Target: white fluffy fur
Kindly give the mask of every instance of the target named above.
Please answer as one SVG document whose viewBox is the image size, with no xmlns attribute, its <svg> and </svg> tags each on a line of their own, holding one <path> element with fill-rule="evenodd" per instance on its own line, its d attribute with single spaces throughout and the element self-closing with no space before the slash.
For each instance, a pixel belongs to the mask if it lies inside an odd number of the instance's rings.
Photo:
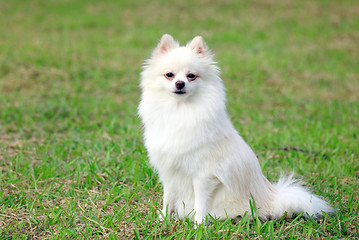
<svg viewBox="0 0 359 240">
<path fill-rule="evenodd" d="M 260 166 L 255 154 L 234 128 L 230 121 L 226 111 L 224 85 L 218 74 L 219 71 L 202 37 L 197 36 L 186 46 L 180 46 L 170 35 L 165 34 L 144 67 L 141 77 L 142 98 L 139 108 L 139 114 L 144 125 L 144 138 L 150 161 L 153 167 L 157 170 L 164 189 L 163 200 L 163 214 L 174 214 L 180 218 L 195 214 L 194 221 L 199 223 L 203 222 L 208 214 L 218 218 L 231 218 L 242 215 L 246 212 L 251 213 L 249 201 L 253 199 L 257 208 L 258 217 L 262 219 L 279 218 L 286 214 L 290 217 L 294 214 L 303 212 L 314 217 L 321 217 L 321 211 L 329 213 L 334 211 L 327 203 L 311 193 L 290 177 L 280 179 L 278 183 L 272 184 L 263 176 Z M 183 81 L 185 94 L 176 94 L 176 81 Z M 189 81 L 186 77 L 188 73 L 195 73 L 198 77 L 193 81 Z M 175 78 L 168 80 L 164 75 L 169 72 L 175 73 Z"/>
</svg>

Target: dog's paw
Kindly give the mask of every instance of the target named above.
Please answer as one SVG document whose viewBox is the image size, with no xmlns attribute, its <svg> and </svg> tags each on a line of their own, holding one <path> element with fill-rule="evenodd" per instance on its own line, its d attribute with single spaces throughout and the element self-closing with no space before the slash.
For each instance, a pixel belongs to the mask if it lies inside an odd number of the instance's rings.
<svg viewBox="0 0 359 240">
<path fill-rule="evenodd" d="M 194 221 L 195 225 L 194 223 L 194 228 L 196 229 L 200 226 L 206 226 L 207 224 L 206 217 L 196 216 Z"/>
<path fill-rule="evenodd" d="M 163 222 L 166 216 L 166 212 L 163 212 L 163 210 L 157 210 L 158 221 L 161 222 Z"/>
<path fill-rule="evenodd" d="M 201 227 L 205 227 L 207 225 L 206 221 L 201 221 L 203 222 L 197 221 L 195 221 L 194 225 L 194 229 L 197 229 Z"/>
<path fill-rule="evenodd" d="M 163 209 L 161 210 L 157 210 L 157 214 L 158 216 L 159 222 L 163 222 L 164 220 L 168 218 L 168 219 L 177 218 L 174 215 L 174 211 L 168 212 L 168 210 L 167 209 Z"/>
</svg>

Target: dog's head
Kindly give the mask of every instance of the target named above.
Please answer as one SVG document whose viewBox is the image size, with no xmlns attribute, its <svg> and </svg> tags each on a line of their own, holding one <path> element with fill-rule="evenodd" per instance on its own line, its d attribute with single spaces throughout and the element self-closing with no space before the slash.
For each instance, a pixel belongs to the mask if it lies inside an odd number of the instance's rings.
<svg viewBox="0 0 359 240">
<path fill-rule="evenodd" d="M 185 46 L 181 46 L 169 34 L 164 34 L 161 39 L 158 45 L 154 50 L 151 58 L 147 61 L 142 74 L 142 79 L 141 86 L 144 90 L 155 91 L 163 91 L 177 98 L 185 98 L 198 91 L 205 91 L 206 87 L 211 86 L 213 81 L 220 81 L 218 74 L 218 69 L 213 61 L 212 55 L 209 50 L 204 40 L 201 36 L 197 36 Z"/>
</svg>

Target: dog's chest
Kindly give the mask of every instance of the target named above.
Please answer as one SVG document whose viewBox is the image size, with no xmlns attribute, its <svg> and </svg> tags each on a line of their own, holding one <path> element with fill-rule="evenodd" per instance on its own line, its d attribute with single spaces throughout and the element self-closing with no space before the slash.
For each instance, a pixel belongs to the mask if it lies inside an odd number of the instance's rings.
<svg viewBox="0 0 359 240">
<path fill-rule="evenodd" d="M 178 117 L 158 119 L 145 127 L 145 142 L 150 158 L 151 163 L 159 170 L 164 168 L 167 169 L 171 168 L 186 171 L 197 171 L 202 167 L 208 153 L 210 152 L 208 148 L 213 140 L 213 132 L 208 132 L 208 122 L 202 121 L 204 122 L 195 121 L 189 118 L 177 116 Z"/>
<path fill-rule="evenodd" d="M 201 145 L 205 144 L 209 140 L 206 131 L 204 124 L 197 124 L 193 122 L 189 121 L 182 120 L 180 121 L 157 121 L 150 124 L 146 127 L 145 132 L 145 136 L 146 146 L 149 151 L 156 151 L 166 153 L 170 152 L 176 155 L 182 154 L 196 148 Z"/>
</svg>

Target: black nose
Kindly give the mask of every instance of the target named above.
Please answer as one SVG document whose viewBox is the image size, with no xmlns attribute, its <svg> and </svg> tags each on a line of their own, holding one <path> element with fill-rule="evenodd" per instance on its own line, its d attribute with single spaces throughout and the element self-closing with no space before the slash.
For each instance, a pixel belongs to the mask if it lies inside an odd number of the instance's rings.
<svg viewBox="0 0 359 240">
<path fill-rule="evenodd" d="M 183 89 L 185 86 L 185 82 L 183 81 L 177 81 L 175 84 L 176 88 L 179 89 Z"/>
</svg>

